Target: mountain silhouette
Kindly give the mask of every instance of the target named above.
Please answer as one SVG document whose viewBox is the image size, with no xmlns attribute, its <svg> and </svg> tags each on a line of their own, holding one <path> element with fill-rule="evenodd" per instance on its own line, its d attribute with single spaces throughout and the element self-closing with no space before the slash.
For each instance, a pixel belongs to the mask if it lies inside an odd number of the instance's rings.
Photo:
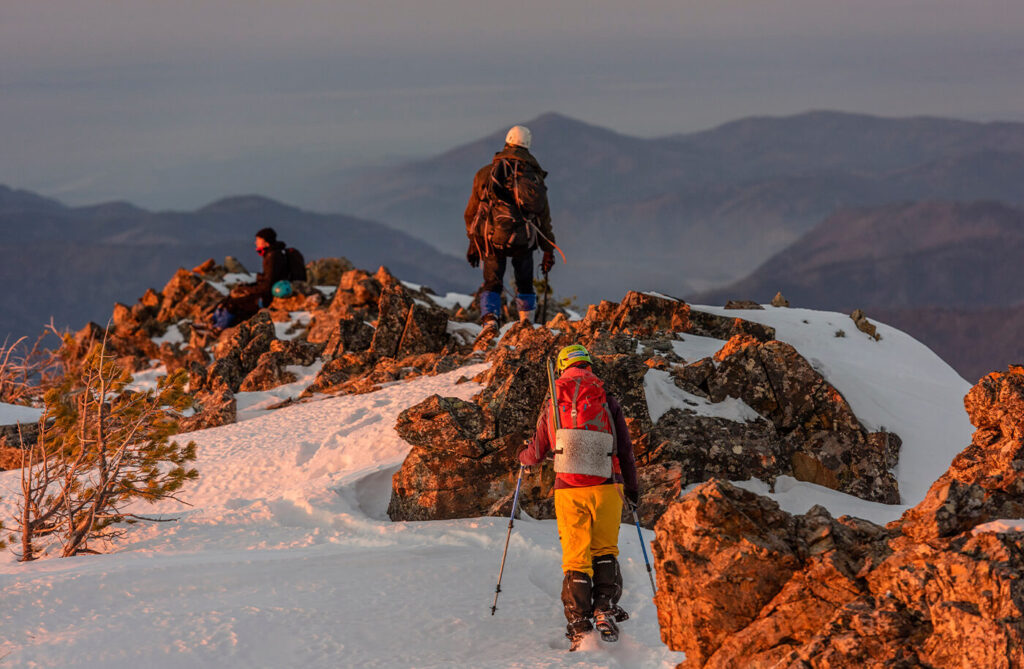
<svg viewBox="0 0 1024 669">
<path fill-rule="evenodd" d="M 989 371 L 1024 361 L 1019 325 L 1024 317 L 1024 210 L 995 202 L 922 202 L 842 211 L 826 220 L 793 244 L 767 261 L 749 276 L 729 286 L 688 296 L 693 302 L 718 304 L 730 299 L 751 299 L 764 303 L 780 290 L 793 306 L 849 312 L 860 307 L 872 317 L 900 329 L 927 344 L 971 382 Z"/>
<path fill-rule="evenodd" d="M 589 299 L 616 298 L 626 284 L 677 294 L 728 284 L 740 278 L 842 208 L 932 199 L 995 200 L 1024 205 L 1024 123 L 980 123 L 924 117 L 896 119 L 823 111 L 778 118 L 760 117 L 731 122 L 707 131 L 651 139 L 632 137 L 550 112 L 526 122 L 534 136 L 532 151 L 547 171 L 555 232 L 571 263 L 568 269 L 558 265 L 551 278 L 558 292 Z M 474 172 L 502 147 L 505 128 L 428 159 L 343 179 L 335 192 L 337 208 L 393 225 L 450 253 L 461 253 L 466 246 L 462 217 Z"/>
<path fill-rule="evenodd" d="M 73 208 L 29 192 L 0 186 L 0 252 L 6 260 L 0 266 L 0 279 L 6 289 L 0 293 L 0 338 L 34 334 L 53 316 L 58 326 L 76 328 L 109 312 L 114 301 L 131 303 L 150 286 L 159 290 L 178 267 L 190 268 L 211 257 L 220 261 L 232 254 L 253 272 L 262 265 L 252 246 L 255 232 L 268 225 L 275 228 L 281 240 L 303 252 L 308 261 L 319 257 L 346 256 L 360 267 L 388 266 L 393 272 L 441 291 L 456 289 L 471 293 L 480 279 L 462 260 L 442 253 L 425 242 L 383 224 L 343 215 L 312 213 L 256 195 L 221 199 L 193 212 L 152 212 L 121 202 Z"/>
</svg>

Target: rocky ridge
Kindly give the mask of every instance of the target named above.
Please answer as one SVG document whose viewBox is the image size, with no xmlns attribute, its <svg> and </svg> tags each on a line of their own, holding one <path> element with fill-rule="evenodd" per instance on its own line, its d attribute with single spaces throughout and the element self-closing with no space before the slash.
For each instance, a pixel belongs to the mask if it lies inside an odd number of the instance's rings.
<svg viewBox="0 0 1024 669">
<path fill-rule="evenodd" d="M 1024 667 L 1024 533 L 990 521 L 1024 517 L 1024 367 L 1011 367 L 1007 372 L 985 376 L 965 397 L 965 407 L 976 430 L 971 443 L 931 487 L 924 500 L 884 527 L 852 517 L 833 518 L 820 506 L 800 516 L 783 512 L 775 502 L 716 479 L 703 484 L 669 507 L 657 524 L 654 550 L 659 589 L 656 599 L 664 643 L 688 656 L 680 667 L 831 667 L 870 666 L 915 667 Z"/>
<path fill-rule="evenodd" d="M 898 502 L 900 493 L 890 471 L 898 458 L 899 437 L 866 431 L 840 394 L 789 345 L 775 340 L 773 329 L 754 322 L 693 310 L 687 303 L 664 295 L 629 292 L 621 302 L 592 304 L 583 319 L 573 321 L 561 310 L 543 327 L 511 326 L 498 341 L 477 340 L 476 310 L 439 297 L 426 288 L 403 283 L 383 267 L 373 274 L 354 268 L 343 258 L 309 262 L 310 283 L 295 282 L 293 296 L 275 301 L 250 320 L 215 335 L 197 326 L 234 284 L 249 278 L 210 260 L 190 270 L 180 269 L 160 291 L 149 289 L 135 305 L 115 305 L 108 332 L 92 322 L 73 336 L 73 350 L 84 352 L 89 342 L 104 337 L 121 364 L 135 373 L 161 365 L 169 371 L 187 369 L 196 412 L 182 426 L 188 431 L 234 422 L 238 417 L 237 393 L 271 389 L 315 374 L 315 379 L 283 403 L 313 399 L 318 395 L 367 392 L 418 375 L 446 372 L 485 359 L 492 366 L 476 379 L 486 387 L 472 402 L 435 397 L 402 413 L 395 429 L 412 445 L 410 455 L 395 476 L 389 514 L 395 520 L 467 517 L 499 512 L 508 505 L 515 474 L 515 453 L 532 432 L 546 393 L 545 361 L 566 343 L 583 342 L 596 357 L 595 369 L 621 402 L 635 443 L 643 491 L 641 518 L 650 527 L 683 488 L 716 477 L 738 480 L 756 477 L 772 485 L 777 476 L 790 475 L 875 501 Z M 553 474 L 550 465 L 531 475 L 523 496 L 524 508 L 536 517 L 551 517 Z M 685 401 L 652 420 L 646 386 L 655 381 L 669 384 Z M 686 336 L 713 338 L 722 344 L 715 356 L 684 361 L 673 346 Z M 746 403 L 753 418 L 734 419 L 705 415 L 689 406 L 728 400 Z"/>
<path fill-rule="evenodd" d="M 92 322 L 72 337 L 72 353 L 103 336 L 124 366 L 134 371 L 188 369 L 197 410 L 185 427 L 195 429 L 237 421 L 236 394 L 295 382 L 298 370 L 315 371 L 316 379 L 287 402 L 313 400 L 319 395 L 369 392 L 389 383 L 486 360 L 491 366 L 474 379 L 485 388 L 470 401 L 434 396 L 400 414 L 395 429 L 411 445 L 408 457 L 394 476 L 389 514 L 395 521 L 507 515 L 515 479 L 515 455 L 532 431 L 546 395 L 545 361 L 566 343 L 584 343 L 595 356 L 595 369 L 624 407 L 639 460 L 642 523 L 656 528 L 659 618 L 665 643 L 688 654 L 684 667 L 1021 666 L 1024 534 L 984 527 L 990 521 L 1024 515 L 1024 367 L 985 377 L 964 400 L 976 430 L 973 441 L 920 504 L 886 527 L 850 517 L 833 518 L 820 506 L 802 515 L 787 514 L 772 501 L 723 482 L 756 478 L 770 485 L 783 474 L 879 502 L 900 501 L 893 470 L 899 460 L 899 436 L 865 429 L 839 391 L 790 345 L 777 339 L 770 326 L 704 312 L 665 295 L 631 292 L 619 303 L 593 304 L 579 321 L 560 313 L 542 327 L 512 325 L 496 339 L 478 338 L 477 313 L 399 280 L 383 267 L 371 275 L 338 258 L 310 263 L 314 284 L 295 283 L 295 294 L 214 337 L 195 325 L 241 276 L 209 261 L 191 271 L 180 270 L 161 291 L 148 290 L 135 306 L 115 305 L 109 332 Z M 520 504 L 535 518 L 553 518 L 551 464 L 526 476 Z M 683 359 L 678 344 L 696 336 L 721 343 L 715 355 Z M 671 388 L 681 403 L 651 414 L 658 383 Z M 700 407 L 734 402 L 750 410 L 742 416 L 709 415 Z M 0 443 L 13 434 L 0 428 Z"/>
<path fill-rule="evenodd" d="M 740 481 L 754 477 L 771 484 L 783 474 L 876 501 L 897 504 L 900 492 L 890 470 L 897 463 L 900 439 L 893 433 L 869 433 L 856 418 L 846 401 L 792 346 L 774 339 L 774 330 L 757 323 L 694 310 L 683 301 L 660 295 L 631 292 L 618 304 L 606 302 L 591 306 L 583 320 L 571 321 L 561 315 L 538 329 L 514 325 L 485 356 L 491 367 L 475 379 L 486 387 L 472 402 L 435 396 L 403 412 L 395 429 L 413 448 L 394 478 L 389 514 L 393 520 L 428 520 L 508 513 L 517 473 L 516 454 L 532 433 L 547 393 L 546 363 L 564 344 L 583 343 L 595 357 L 595 371 L 621 403 L 634 441 L 641 484 L 640 518 L 650 527 L 685 487 L 716 477 Z M 646 387 L 661 373 L 693 406 L 740 399 L 758 418 L 747 420 L 709 416 L 690 408 L 674 407 L 652 421 Z M 535 518 L 553 518 L 553 468 L 550 463 L 525 476 L 519 503 Z M 721 347 L 716 356 L 684 361 L 672 345 L 688 335 L 720 339 Z"/>
<path fill-rule="evenodd" d="M 72 362 L 85 354 L 92 342 L 103 340 L 120 365 L 133 373 L 164 369 L 169 372 L 186 368 L 195 411 L 181 426 L 186 431 L 223 425 L 237 420 L 236 393 L 268 390 L 297 380 L 296 371 L 318 371 L 315 378 L 294 401 L 320 394 L 362 393 L 377 389 L 382 384 L 419 375 L 448 371 L 469 361 L 477 326 L 468 323 L 479 315 L 455 305 L 442 307 L 430 289 L 402 283 L 383 267 L 373 274 L 355 268 L 345 259 L 321 259 L 308 263 L 307 271 L 312 283 L 293 282 L 293 294 L 272 304 L 247 321 L 215 334 L 201 326 L 213 308 L 236 285 L 253 279 L 230 257 L 224 267 L 211 259 L 190 270 L 179 269 L 161 290 L 148 289 L 135 305 L 115 304 L 108 328 L 92 322 L 71 336 L 65 352 Z M 15 446 L 7 429 L 0 446 Z"/>
</svg>

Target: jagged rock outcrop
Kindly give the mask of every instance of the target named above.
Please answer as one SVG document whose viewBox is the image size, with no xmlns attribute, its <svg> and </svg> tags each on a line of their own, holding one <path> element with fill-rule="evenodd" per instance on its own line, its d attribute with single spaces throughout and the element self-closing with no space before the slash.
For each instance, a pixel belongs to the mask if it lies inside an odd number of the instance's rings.
<svg viewBox="0 0 1024 669">
<path fill-rule="evenodd" d="M 162 300 L 155 320 L 165 323 L 172 323 L 184 319 L 197 319 L 207 310 L 219 302 L 223 297 L 216 289 L 201 277 L 184 269 L 180 269 L 161 292 Z"/>
<path fill-rule="evenodd" d="M 877 332 L 877 327 L 872 323 L 868 319 L 862 310 L 856 309 L 851 314 L 851 318 L 854 322 L 857 329 L 867 334 L 875 340 L 877 341 L 881 340 L 881 336 Z"/>
<path fill-rule="evenodd" d="M 321 393 L 369 393 L 384 384 L 423 374 L 445 373 L 466 363 L 472 343 L 448 334 L 449 317 L 459 309 L 438 307 L 429 288 L 405 284 L 383 267 L 373 274 L 352 268 L 346 259 L 319 259 L 306 267 L 310 281 L 292 281 L 292 295 L 276 299 L 253 318 L 221 332 L 209 329 L 208 314 L 243 277 L 230 275 L 245 268 L 221 266 L 210 259 L 190 270 L 180 269 L 160 292 L 149 289 L 135 305 L 115 304 L 109 329 L 91 322 L 72 337 L 63 354 L 72 364 L 83 357 L 91 345 L 102 340 L 121 366 L 134 373 L 163 363 L 169 372 L 187 369 L 198 412 L 187 421 L 192 427 L 208 427 L 236 420 L 234 393 L 266 390 L 297 380 L 295 368 L 323 363 L 318 377 L 306 388 L 305 396 Z M 338 285 L 333 294 L 316 286 L 324 281 Z"/>
<path fill-rule="evenodd" d="M 181 421 L 180 429 L 184 432 L 210 428 L 233 423 L 237 421 L 237 401 L 230 389 L 221 385 L 195 393 L 194 406 L 195 414 Z"/>
<path fill-rule="evenodd" d="M 649 527 L 662 515 L 669 504 L 690 484 L 716 478 L 728 480 L 744 480 L 752 477 L 771 482 L 788 470 L 783 459 L 782 444 L 773 424 L 766 420 L 743 422 L 685 412 L 675 407 L 660 418 L 651 436 L 652 449 L 644 459 L 648 464 L 639 468 L 644 494 L 638 511 L 642 522 Z"/>
<path fill-rule="evenodd" d="M 763 306 L 755 301 L 751 300 L 728 300 L 724 306 L 725 309 L 744 310 L 764 310 Z"/>
<path fill-rule="evenodd" d="M 393 480 L 394 491 L 387 514 L 393 519 L 410 520 L 444 519 L 485 515 L 514 491 L 516 472 L 507 465 L 521 445 L 522 439 L 513 434 L 496 438 L 482 408 L 474 403 L 435 395 L 402 413 L 396 423 L 396 432 L 415 447 Z"/>
<path fill-rule="evenodd" d="M 992 373 L 981 379 L 965 396 L 964 403 L 972 424 L 977 428 L 970 445 L 955 458 L 947 472 L 934 483 L 923 501 L 905 514 L 901 522 L 902 532 L 918 541 L 941 540 L 964 532 L 980 523 L 999 518 L 1024 518 L 1024 367 L 1012 366 L 1004 373 Z"/>
<path fill-rule="evenodd" d="M 707 370 L 707 378 L 697 386 L 706 390 L 712 401 L 721 401 L 728 397 L 739 398 L 772 422 L 782 443 L 778 456 L 785 460 L 785 467 L 778 473 L 791 473 L 797 478 L 872 500 L 887 503 L 899 503 L 898 485 L 891 471 L 894 446 L 898 452 L 897 437 L 887 435 L 882 449 L 877 446 L 881 436 L 872 436 L 859 422 L 842 395 L 817 372 L 791 345 L 779 341 L 759 342 L 751 336 L 742 334 L 733 337 L 716 355 L 717 367 Z"/>
<path fill-rule="evenodd" d="M 771 305 L 775 307 L 780 308 L 790 307 L 790 303 L 788 299 L 784 297 L 781 291 L 777 291 L 776 295 L 771 299 Z"/>
<path fill-rule="evenodd" d="M 671 648 L 687 652 L 681 667 L 842 667 L 865 666 L 922 667 L 1020 667 L 1024 659 L 1024 533 L 985 528 L 982 523 L 1002 518 L 1020 518 L 1024 512 L 1024 368 L 1013 367 L 1006 373 L 989 375 L 971 390 L 964 402 L 976 430 L 971 445 L 955 458 L 948 471 L 932 486 L 924 500 L 885 528 L 849 516 L 833 520 L 820 506 L 803 515 L 788 515 L 772 501 L 719 481 L 706 482 L 669 507 L 657 524 L 654 551 L 659 584 L 656 600 L 663 639 Z"/>
<path fill-rule="evenodd" d="M 370 346 L 373 338 L 374 328 L 361 320 L 353 318 L 339 320 L 327 339 L 323 353 L 324 359 L 329 361 L 348 353 L 358 353 L 366 351 Z"/>
<path fill-rule="evenodd" d="M 311 261 L 307 265 L 307 280 L 311 285 L 324 286 L 337 286 L 339 283 L 343 274 L 355 268 L 347 258 L 324 258 Z"/>
<path fill-rule="evenodd" d="M 342 273 L 328 308 L 313 315 L 307 335 L 308 340 L 314 342 L 325 342 L 340 321 L 352 319 L 362 321 L 376 321 L 382 288 L 378 279 L 363 270 L 351 269 Z"/>
</svg>

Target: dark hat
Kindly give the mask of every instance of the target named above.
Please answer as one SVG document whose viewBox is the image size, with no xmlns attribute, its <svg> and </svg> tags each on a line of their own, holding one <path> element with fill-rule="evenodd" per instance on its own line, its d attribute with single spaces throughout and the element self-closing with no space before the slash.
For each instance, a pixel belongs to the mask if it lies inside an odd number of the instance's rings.
<svg viewBox="0 0 1024 669">
<path fill-rule="evenodd" d="M 267 242 L 271 244 L 276 243 L 277 239 L 277 233 L 273 228 L 269 227 L 265 227 L 257 232 L 255 236 L 263 239 Z"/>
</svg>

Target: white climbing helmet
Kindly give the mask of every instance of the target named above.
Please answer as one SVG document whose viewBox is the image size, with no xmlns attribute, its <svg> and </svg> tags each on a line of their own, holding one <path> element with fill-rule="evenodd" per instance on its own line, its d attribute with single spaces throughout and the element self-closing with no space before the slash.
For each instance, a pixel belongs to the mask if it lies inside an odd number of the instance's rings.
<svg viewBox="0 0 1024 669">
<path fill-rule="evenodd" d="M 529 149 L 532 141 L 532 133 L 527 127 L 520 125 L 514 125 L 508 132 L 505 139 L 505 143 L 509 145 L 518 146 Z"/>
</svg>

